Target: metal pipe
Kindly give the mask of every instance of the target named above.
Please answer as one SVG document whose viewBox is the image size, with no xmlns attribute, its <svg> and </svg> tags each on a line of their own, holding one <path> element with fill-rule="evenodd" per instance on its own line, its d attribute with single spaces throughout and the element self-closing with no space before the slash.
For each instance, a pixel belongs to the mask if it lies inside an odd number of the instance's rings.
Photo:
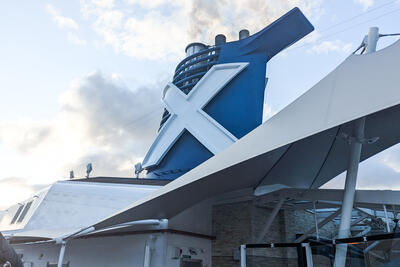
<svg viewBox="0 0 400 267">
<path fill-rule="evenodd" d="M 64 241 L 62 241 L 61 244 L 60 252 L 58 262 L 57 267 L 62 267 L 63 263 L 64 257 L 66 246 L 66 242 Z"/>
<path fill-rule="evenodd" d="M 378 241 L 375 241 L 370 245 L 366 248 L 364 249 L 364 253 L 367 253 L 376 246 L 380 243 L 379 239 Z"/>
<path fill-rule="evenodd" d="M 355 120 L 354 127 L 354 139 L 351 145 L 350 150 L 350 154 L 347 171 L 346 178 L 343 201 L 342 206 L 341 219 L 339 229 L 338 238 L 347 238 L 350 233 L 350 228 L 355 194 L 355 190 L 357 181 L 358 169 L 361 153 L 362 145 L 361 141 L 364 137 L 365 117 Z M 343 267 L 345 266 L 347 251 L 347 244 L 340 244 L 336 246 L 335 267 Z"/>
<path fill-rule="evenodd" d="M 391 232 L 390 227 L 388 215 L 387 211 L 386 206 L 384 203 L 383 206 L 385 216 L 387 231 L 389 233 Z"/>
<path fill-rule="evenodd" d="M 301 245 L 305 248 L 306 256 L 307 267 L 313 267 L 312 251 L 309 243 L 304 243 Z"/>
<path fill-rule="evenodd" d="M 364 139 L 365 117 L 355 120 L 353 134 L 354 134 L 350 149 L 350 155 L 348 163 L 342 208 L 341 218 L 338 236 L 340 238 L 345 238 L 349 236 L 354 200 L 358 171 L 362 147 L 362 140 Z M 369 30 L 367 42 L 366 53 L 372 53 L 376 51 L 377 42 L 379 38 L 379 29 L 376 27 L 371 27 Z M 347 251 L 347 244 L 340 244 L 336 246 L 335 264 L 334 262 L 334 267 L 343 267 L 345 266 Z"/>
<path fill-rule="evenodd" d="M 146 267 L 150 267 L 151 265 L 151 252 L 150 245 L 148 244 L 146 244 L 145 249 L 144 262 L 143 266 Z"/>
<path fill-rule="evenodd" d="M 216 46 L 221 45 L 226 43 L 226 39 L 225 35 L 221 34 L 219 34 L 215 36 L 215 44 Z"/>
<path fill-rule="evenodd" d="M 246 245 L 241 245 L 240 248 L 240 265 L 241 267 L 245 267 L 247 266 L 246 263 Z"/>
<path fill-rule="evenodd" d="M 319 228 L 323 227 L 324 225 L 328 223 L 336 217 L 337 217 L 341 210 L 342 209 L 338 209 L 338 210 L 334 212 L 334 213 L 327 217 L 322 221 L 318 224 Z M 312 228 L 305 233 L 294 241 L 296 243 L 301 242 L 307 238 L 315 229 L 313 226 Z"/>
<path fill-rule="evenodd" d="M 267 233 L 275 218 L 283 204 L 285 200 L 284 198 L 281 198 L 276 205 L 272 211 L 266 223 L 264 228 L 260 234 L 256 242 L 256 243 L 260 243 L 264 237 Z"/>
<path fill-rule="evenodd" d="M 379 37 L 379 28 L 377 27 L 371 27 L 369 30 L 368 37 L 367 41 L 368 39 L 366 50 L 365 52 L 368 54 L 368 53 L 372 53 L 376 51 L 377 44 Z"/>
<path fill-rule="evenodd" d="M 313 201 L 313 205 L 314 217 L 315 227 L 317 240 L 319 240 L 319 234 L 318 221 L 316 209 L 316 205 L 315 201 Z"/>
<path fill-rule="evenodd" d="M 243 30 L 240 30 L 239 35 L 239 40 L 241 40 L 250 36 L 250 34 L 249 30 L 245 29 L 241 29 Z"/>
</svg>

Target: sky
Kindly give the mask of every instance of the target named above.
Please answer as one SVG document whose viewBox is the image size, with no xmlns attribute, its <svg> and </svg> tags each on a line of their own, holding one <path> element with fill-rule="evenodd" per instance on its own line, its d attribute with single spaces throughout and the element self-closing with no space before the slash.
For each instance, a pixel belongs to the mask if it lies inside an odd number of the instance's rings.
<svg viewBox="0 0 400 267">
<path fill-rule="evenodd" d="M 0 2 L 0 210 L 27 198 L 37 190 L 55 181 L 69 178 L 69 170 L 74 171 L 76 177 L 84 177 L 87 163 L 93 163 L 92 176 L 115 176 L 132 177 L 135 163 L 140 162 L 155 136 L 162 112 L 161 89 L 170 80 L 177 63 L 184 58 L 184 49 L 188 43 L 197 41 L 212 45 L 215 34 L 224 33 L 229 41 L 237 40 L 239 30 L 246 28 L 255 33 L 297 5 L 316 28 L 313 33 L 272 59 L 267 66 L 268 84 L 265 97 L 264 121 L 276 113 L 311 87 L 330 72 L 356 49 L 371 26 L 378 26 L 383 34 L 400 32 L 400 1 L 380 0 L 279 0 L 181 0 L 80 0 L 62 1 L 58 0 L 16 1 L 9 0 Z M 400 189 L 400 146 L 395 146 L 361 164 L 357 188 L 365 189 Z M 328 188 L 343 188 L 343 174 L 324 186 Z M 379 40 L 378 50 L 396 41 L 393 36 Z"/>
</svg>

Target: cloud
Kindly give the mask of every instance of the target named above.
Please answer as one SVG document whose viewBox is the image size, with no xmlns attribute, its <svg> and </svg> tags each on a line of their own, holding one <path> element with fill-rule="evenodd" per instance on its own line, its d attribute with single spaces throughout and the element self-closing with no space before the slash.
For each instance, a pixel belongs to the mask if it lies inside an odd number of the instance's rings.
<svg viewBox="0 0 400 267">
<path fill-rule="evenodd" d="M 22 120 L 18 122 L 6 122 L 0 123 L 0 142 L 6 142 L 11 145 L 20 153 L 25 153 L 30 151 L 35 148 L 37 144 L 39 144 L 49 136 L 52 130 L 50 126 L 45 123 L 37 123 L 26 120 Z"/>
<path fill-rule="evenodd" d="M 93 72 L 71 83 L 70 89 L 60 96 L 60 111 L 52 120 L 37 122 L 26 119 L 11 123 L 0 121 L 0 162 L 2 162 L 2 177 L 8 177 L 12 176 L 25 177 L 31 181 L 40 181 L 44 183 L 50 183 L 58 179 L 68 178 L 69 170 L 74 170 L 77 178 L 85 175 L 85 166 L 90 161 L 93 165 L 93 176 L 122 176 L 133 177 L 133 165 L 141 160 L 156 135 L 162 112 L 159 91 L 165 80 L 150 86 L 142 86 L 132 90 L 126 87 L 120 75 L 109 77 L 99 72 Z M 4 192 L 0 186 L 0 195 Z"/>
<path fill-rule="evenodd" d="M 53 21 L 55 21 L 58 27 L 62 29 L 66 29 L 74 31 L 74 32 L 68 32 L 67 39 L 73 44 L 79 46 L 85 46 L 87 45 L 87 41 L 83 39 L 80 38 L 75 32 L 78 31 L 79 26 L 78 25 L 76 21 L 71 18 L 67 17 L 61 15 L 59 10 L 52 6 L 52 5 L 49 4 L 45 7 L 47 11 L 52 17 Z"/>
<path fill-rule="evenodd" d="M 355 3 L 360 4 L 363 8 L 363 10 L 367 10 L 370 7 L 374 5 L 374 0 L 353 0 Z"/>
<path fill-rule="evenodd" d="M 389 150 L 385 153 L 379 159 L 382 164 L 389 168 L 394 172 L 398 174 L 400 174 L 400 146 L 395 146 Z"/>
<path fill-rule="evenodd" d="M 9 177 L 11 178 L 0 179 L 0 210 L 3 210 L 14 204 L 15 204 L 28 198 L 35 194 L 37 191 L 42 189 L 46 187 L 46 185 L 38 184 L 29 184 L 27 180 L 23 178 L 17 177 Z"/>
<path fill-rule="evenodd" d="M 68 35 L 68 40 L 72 43 L 79 46 L 85 46 L 87 45 L 87 41 L 83 39 L 82 39 L 77 35 L 73 33 L 69 32 Z"/>
<path fill-rule="evenodd" d="M 293 8 L 297 6 L 308 16 L 312 17 L 323 12 L 321 5 L 322 1 L 313 0 L 305 1 L 301 1 L 285 0 L 281 1 L 265 0 L 251 0 L 247 1 L 235 0 L 214 1 L 208 0 L 197 1 L 193 0 L 191 3 L 191 8 L 188 16 L 190 20 L 188 32 L 191 38 L 211 42 L 216 34 L 221 33 L 225 34 L 231 40 L 236 40 L 238 37 L 238 33 L 241 29 L 245 28 L 254 33 L 260 30 Z"/>
<path fill-rule="evenodd" d="M 351 43 L 346 43 L 342 41 L 338 40 L 334 40 L 336 41 L 323 41 L 317 44 L 312 46 L 311 48 L 306 51 L 310 53 L 323 54 L 333 52 L 350 53 L 353 46 Z"/>
<path fill-rule="evenodd" d="M 246 28 L 255 33 L 294 7 L 299 6 L 308 16 L 316 17 L 323 13 L 321 6 L 321 0 L 310 0 L 306 1 L 292 0 L 285 0 L 279 1 L 267 0 L 263 1 L 257 0 L 242 1 L 238 0 L 222 0 L 218 1 L 202 0 L 179 1 L 165 0 L 148 1 L 140 0 L 126 0 L 127 5 L 100 5 L 88 0 L 81 0 L 81 12 L 91 23 L 93 28 L 101 38 L 104 43 L 113 47 L 116 52 L 140 59 L 164 59 L 176 61 L 184 56 L 184 49 L 188 43 L 198 41 L 213 45 L 215 34 L 223 33 L 231 40 L 237 40 L 239 30 Z"/>
<path fill-rule="evenodd" d="M 357 187 L 359 189 L 392 190 L 400 190 L 400 144 L 398 144 L 362 162 L 360 165 L 358 176 Z M 334 188 L 343 189 L 345 181 L 345 173 L 343 173 L 323 186 L 323 188 Z"/>
<path fill-rule="evenodd" d="M 71 29 L 74 30 L 78 30 L 78 24 L 72 18 L 66 17 L 61 15 L 58 9 L 55 8 L 51 5 L 49 4 L 45 7 L 47 11 L 52 17 L 53 21 L 55 21 L 58 27 L 63 28 Z"/>
<path fill-rule="evenodd" d="M 97 6 L 101 8 L 113 8 L 114 6 L 114 0 L 92 0 L 92 3 Z"/>
</svg>

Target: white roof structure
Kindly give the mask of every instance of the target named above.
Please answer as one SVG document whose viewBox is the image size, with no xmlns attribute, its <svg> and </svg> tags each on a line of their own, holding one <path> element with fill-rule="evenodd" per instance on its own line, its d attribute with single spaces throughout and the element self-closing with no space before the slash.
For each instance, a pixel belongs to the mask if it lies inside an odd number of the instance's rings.
<svg viewBox="0 0 400 267">
<path fill-rule="evenodd" d="M 375 53 L 362 55 L 352 55 L 322 80 L 300 97 L 277 114 L 226 149 L 189 172 L 158 190 L 138 200 L 125 209 L 93 226 L 98 229 L 126 222 L 151 218 L 169 218 L 181 211 L 201 201 L 219 194 L 248 187 L 269 189 L 287 187 L 316 188 L 333 178 L 345 170 L 347 165 L 348 143 L 339 136 L 351 134 L 353 120 L 366 116 L 365 136 L 368 138 L 379 137 L 377 142 L 363 147 L 361 158 L 363 160 L 399 142 L 400 138 L 400 125 L 398 121 L 400 114 L 400 80 L 398 72 L 400 68 L 400 40 L 392 45 Z"/>
<path fill-rule="evenodd" d="M 37 237 L 53 239 L 73 233 L 85 227 L 89 226 L 127 206 L 133 202 L 150 194 L 157 190 L 161 186 L 134 184 L 102 183 L 74 181 L 59 181 L 27 200 L 11 207 L 0 218 L 0 228 L 6 236 L 11 235 L 15 238 Z M 23 210 L 28 207 L 27 211 L 22 219 Z M 17 212 L 21 205 L 23 207 L 18 215 Z M 18 219 L 13 221 L 17 213 Z"/>
</svg>

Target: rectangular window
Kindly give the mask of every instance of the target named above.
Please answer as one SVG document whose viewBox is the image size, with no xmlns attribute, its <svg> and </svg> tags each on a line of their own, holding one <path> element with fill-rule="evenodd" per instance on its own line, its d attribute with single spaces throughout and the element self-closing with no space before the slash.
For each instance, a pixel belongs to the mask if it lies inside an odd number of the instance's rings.
<svg viewBox="0 0 400 267">
<path fill-rule="evenodd" d="M 17 211 L 12 219 L 10 224 L 14 224 L 16 221 L 22 210 L 24 206 L 25 205 L 20 205 Z"/>
<path fill-rule="evenodd" d="M 23 221 L 25 217 L 33 202 L 33 201 L 29 202 L 25 205 L 25 206 L 19 218 L 18 217 L 18 222 L 22 222 Z"/>
</svg>

